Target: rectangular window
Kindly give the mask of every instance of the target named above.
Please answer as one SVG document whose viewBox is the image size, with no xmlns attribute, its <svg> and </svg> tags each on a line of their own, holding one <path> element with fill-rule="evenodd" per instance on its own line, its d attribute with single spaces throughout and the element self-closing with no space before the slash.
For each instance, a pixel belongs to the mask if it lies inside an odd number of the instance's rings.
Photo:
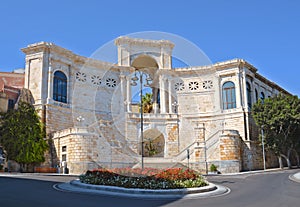
<svg viewBox="0 0 300 207">
<path fill-rule="evenodd" d="M 8 110 L 10 110 L 14 109 L 14 104 L 15 106 L 14 100 L 10 99 L 8 101 Z"/>
<path fill-rule="evenodd" d="M 67 150 L 67 146 L 62 146 L 62 152 L 66 152 Z"/>
<path fill-rule="evenodd" d="M 67 156 L 68 155 L 64 154 L 62 156 L 62 161 L 67 161 Z"/>
</svg>

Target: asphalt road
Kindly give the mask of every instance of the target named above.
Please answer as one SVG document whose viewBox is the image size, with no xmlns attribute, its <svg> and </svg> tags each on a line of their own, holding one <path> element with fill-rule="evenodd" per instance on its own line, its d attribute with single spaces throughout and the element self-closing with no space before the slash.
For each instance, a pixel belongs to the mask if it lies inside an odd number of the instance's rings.
<svg viewBox="0 0 300 207">
<path fill-rule="evenodd" d="M 286 171 L 273 172 L 254 174 L 247 174 L 231 176 L 215 176 L 207 178 L 212 182 L 229 187 L 231 190 L 230 194 L 222 196 L 210 198 L 176 199 L 149 199 L 135 198 L 117 197 L 105 195 L 65 192 L 58 191 L 53 188 L 53 185 L 59 182 L 65 182 L 75 178 L 71 177 L 49 176 L 30 176 L 30 175 L 19 177 L 0 177 L 0 206 L 8 207 L 12 206 L 16 207 L 37 206 L 45 207 L 49 206 L 54 207 L 66 206 L 79 207 L 99 206 L 108 207 L 156 207 L 160 206 L 177 207 L 197 207 L 206 206 L 239 207 L 292 207 L 300 205 L 300 184 L 289 180 L 288 177 L 289 175 L 297 172 L 297 170 L 288 170 Z"/>
</svg>

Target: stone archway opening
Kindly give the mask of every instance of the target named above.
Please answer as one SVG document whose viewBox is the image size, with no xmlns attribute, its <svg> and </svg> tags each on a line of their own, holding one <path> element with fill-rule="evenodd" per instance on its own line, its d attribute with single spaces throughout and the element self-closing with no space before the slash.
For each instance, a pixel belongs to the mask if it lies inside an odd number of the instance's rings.
<svg viewBox="0 0 300 207">
<path fill-rule="evenodd" d="M 141 54 L 132 61 L 131 66 L 137 69 L 143 69 L 147 68 L 156 69 L 158 68 L 158 64 L 157 64 L 156 60 L 148 55 Z"/>
<path fill-rule="evenodd" d="M 159 86 L 159 79 L 156 73 L 157 73 L 159 66 L 156 60 L 152 57 L 146 54 L 139 54 L 131 57 L 134 59 L 131 62 L 131 66 L 140 71 L 146 74 L 151 80 L 151 82 L 149 86 L 148 84 L 149 90 L 150 88 L 149 94 L 151 94 L 151 100 L 150 100 L 148 105 L 149 110 L 144 112 L 147 113 L 158 113 L 159 111 L 160 106 L 159 91 L 160 91 Z M 143 76 L 144 83 L 146 83 L 147 76 Z M 143 89 L 143 91 L 147 91 L 147 89 Z"/>
<path fill-rule="evenodd" d="M 144 145 L 143 143 L 144 151 L 144 157 L 164 157 L 164 155 L 165 141 L 164 136 L 159 130 L 155 129 L 149 129 L 145 131 L 144 132 Z M 140 153 L 141 155 L 141 151 L 140 149 Z"/>
</svg>

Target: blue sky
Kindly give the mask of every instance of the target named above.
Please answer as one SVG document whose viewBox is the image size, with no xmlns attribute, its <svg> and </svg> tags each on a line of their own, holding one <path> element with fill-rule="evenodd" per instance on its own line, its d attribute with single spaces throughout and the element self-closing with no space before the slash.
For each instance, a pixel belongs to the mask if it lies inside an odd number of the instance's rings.
<svg viewBox="0 0 300 207">
<path fill-rule="evenodd" d="M 29 44 L 41 41 L 52 42 L 83 56 L 89 56 L 102 45 L 120 36 L 136 32 L 147 31 L 159 31 L 171 33 L 181 36 L 197 45 L 210 59 L 213 63 L 235 58 L 243 58 L 259 69 L 259 73 L 283 87 L 294 94 L 300 96 L 300 88 L 299 79 L 300 75 L 298 61 L 300 57 L 299 47 L 300 43 L 300 1 L 294 0 L 275 0 L 265 1 L 253 0 L 249 1 L 231 0 L 200 0 L 180 1 L 158 0 L 106 1 L 88 0 L 82 1 L 60 0 L 43 1 L 31 0 L 21 1 L 12 0 L 0 2 L 0 71 L 11 71 L 15 68 L 24 68 L 24 54 L 19 50 Z"/>
</svg>

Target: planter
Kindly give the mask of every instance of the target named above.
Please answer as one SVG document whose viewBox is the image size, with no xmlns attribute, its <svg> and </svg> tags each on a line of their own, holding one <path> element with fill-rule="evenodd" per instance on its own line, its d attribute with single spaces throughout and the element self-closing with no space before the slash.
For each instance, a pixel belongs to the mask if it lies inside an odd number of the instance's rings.
<svg viewBox="0 0 300 207">
<path fill-rule="evenodd" d="M 218 173 L 218 171 L 214 171 L 212 172 L 208 172 L 209 175 L 217 175 Z"/>
<path fill-rule="evenodd" d="M 57 168 L 49 167 L 35 167 L 34 172 L 37 173 L 57 173 Z"/>
</svg>

